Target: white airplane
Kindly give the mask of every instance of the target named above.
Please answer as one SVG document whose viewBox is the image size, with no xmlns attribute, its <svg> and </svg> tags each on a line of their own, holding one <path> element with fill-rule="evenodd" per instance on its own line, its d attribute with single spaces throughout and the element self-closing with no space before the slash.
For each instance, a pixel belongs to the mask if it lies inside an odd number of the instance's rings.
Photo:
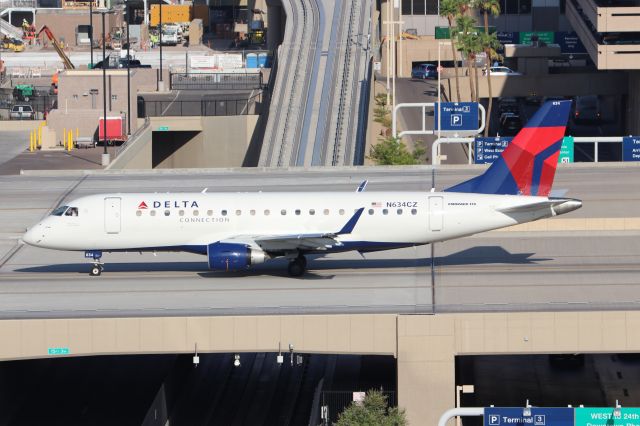
<svg viewBox="0 0 640 426">
<path fill-rule="evenodd" d="M 367 252 L 429 244 L 567 213 L 581 207 L 581 200 L 549 197 L 570 107 L 570 101 L 553 101 L 545 104 L 540 109 L 484 174 L 441 192 L 365 192 L 366 180 L 355 193 L 333 192 L 307 193 L 282 192 L 276 193 L 186 193 L 164 194 L 151 193 L 103 194 L 86 196 L 59 207 L 24 235 L 22 240 L 31 245 L 50 249 L 84 251 L 86 257 L 92 259 L 91 276 L 100 275 L 104 268 L 100 260 L 103 252 L 152 251 L 183 251 L 207 255 L 209 268 L 215 271 L 236 271 L 280 257 L 289 259 L 288 271 L 291 276 L 301 276 L 306 270 L 306 254 L 351 251 Z"/>
</svg>

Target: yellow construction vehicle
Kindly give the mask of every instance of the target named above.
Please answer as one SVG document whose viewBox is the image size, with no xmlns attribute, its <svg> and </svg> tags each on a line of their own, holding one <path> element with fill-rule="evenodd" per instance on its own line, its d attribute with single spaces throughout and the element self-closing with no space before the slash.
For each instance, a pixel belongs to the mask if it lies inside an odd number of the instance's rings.
<svg viewBox="0 0 640 426">
<path fill-rule="evenodd" d="M 25 48 L 24 44 L 21 40 L 13 38 L 7 37 L 6 36 L 2 43 L 2 47 L 5 49 L 10 50 L 14 52 L 21 52 L 25 50 Z"/>
<path fill-rule="evenodd" d="M 37 35 L 38 38 L 43 31 L 52 43 L 54 48 L 62 60 L 64 65 L 65 69 L 75 69 L 75 67 L 68 57 L 64 52 L 61 47 L 61 45 L 55 37 L 50 29 L 45 25 L 40 30 Z"/>
</svg>

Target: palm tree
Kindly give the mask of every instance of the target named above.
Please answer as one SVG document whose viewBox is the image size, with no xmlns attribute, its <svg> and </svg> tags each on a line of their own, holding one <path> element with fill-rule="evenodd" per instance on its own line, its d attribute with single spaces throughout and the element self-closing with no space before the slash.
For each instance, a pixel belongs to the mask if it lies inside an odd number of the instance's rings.
<svg viewBox="0 0 640 426">
<path fill-rule="evenodd" d="M 475 56 L 478 50 L 479 42 L 479 38 L 476 32 L 475 25 L 476 22 L 474 18 L 467 16 L 459 16 L 456 21 L 457 27 L 457 37 L 458 49 L 463 53 L 467 63 L 467 74 L 469 78 L 471 101 L 477 99 L 474 86 L 472 65 L 475 61 Z"/>
<path fill-rule="evenodd" d="M 495 33 L 490 34 L 484 33 L 481 37 L 482 50 L 486 53 L 486 63 L 488 90 L 489 99 L 488 104 L 488 110 L 487 117 L 491 117 L 492 105 L 492 89 L 490 75 L 490 65 L 492 60 L 502 60 L 502 56 L 497 51 L 501 48 L 501 44 L 498 39 Z M 485 137 L 488 137 L 489 127 L 488 123 L 486 124 L 484 132 Z"/>
<path fill-rule="evenodd" d="M 440 0 L 440 16 L 444 17 L 448 20 L 449 35 L 455 71 L 456 87 L 457 102 L 460 102 L 459 71 L 456 52 L 454 32 L 453 29 L 453 23 L 463 12 L 466 5 L 465 0 Z"/>
<path fill-rule="evenodd" d="M 474 7 L 475 7 L 483 12 L 484 27 L 484 31 L 487 36 L 489 36 L 489 31 L 488 18 L 489 14 L 493 15 L 494 17 L 499 15 L 501 11 L 500 8 L 500 0 L 474 0 Z M 492 91 L 490 71 L 493 50 L 494 55 L 498 47 L 492 47 L 493 41 L 485 37 L 483 40 L 483 46 L 486 57 L 486 61 L 485 63 L 489 97 L 488 104 L 488 110 L 487 117 L 491 117 L 492 107 Z M 485 126 L 485 138 L 488 134 L 489 126 Z M 497 38 L 494 37 L 497 43 Z"/>
</svg>

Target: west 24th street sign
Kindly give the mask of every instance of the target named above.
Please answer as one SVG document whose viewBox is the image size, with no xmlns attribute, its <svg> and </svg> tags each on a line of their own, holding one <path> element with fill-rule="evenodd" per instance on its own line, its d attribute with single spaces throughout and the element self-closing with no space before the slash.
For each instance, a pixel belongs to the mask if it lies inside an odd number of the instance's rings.
<svg viewBox="0 0 640 426">
<path fill-rule="evenodd" d="M 484 426 L 574 426 L 574 412 L 573 408 L 549 408 L 531 407 L 531 416 L 524 416 L 523 408 L 513 408 L 489 407 L 484 409 Z"/>
<path fill-rule="evenodd" d="M 437 132 L 439 119 L 438 118 L 439 108 L 442 115 L 440 121 L 441 127 L 441 131 L 448 132 L 473 131 L 479 129 L 479 110 L 478 103 L 472 102 L 468 102 L 450 103 L 442 103 L 440 109 L 437 102 L 434 106 L 434 127 Z"/>
</svg>

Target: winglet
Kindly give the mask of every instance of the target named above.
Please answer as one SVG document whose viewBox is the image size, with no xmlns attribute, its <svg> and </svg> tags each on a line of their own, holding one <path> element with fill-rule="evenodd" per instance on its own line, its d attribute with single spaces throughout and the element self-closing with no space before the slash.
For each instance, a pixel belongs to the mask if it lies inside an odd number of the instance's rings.
<svg viewBox="0 0 640 426">
<path fill-rule="evenodd" d="M 349 234 L 352 232 L 364 210 L 364 206 L 363 208 L 358 209 L 345 225 L 344 225 L 342 229 L 335 234 L 336 235 Z"/>
<path fill-rule="evenodd" d="M 361 182 L 359 186 L 357 187 L 356 192 L 364 192 L 366 187 L 368 183 L 368 180 L 363 180 L 365 181 Z"/>
</svg>

